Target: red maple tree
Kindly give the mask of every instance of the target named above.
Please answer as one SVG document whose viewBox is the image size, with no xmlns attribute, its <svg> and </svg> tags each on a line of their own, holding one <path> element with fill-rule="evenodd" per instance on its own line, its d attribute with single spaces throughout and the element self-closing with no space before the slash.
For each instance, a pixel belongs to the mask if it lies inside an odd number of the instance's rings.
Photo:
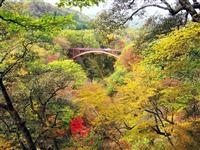
<svg viewBox="0 0 200 150">
<path fill-rule="evenodd" d="M 78 138 L 83 138 L 88 136 L 90 129 L 88 126 L 87 128 L 82 117 L 78 116 L 74 118 L 70 121 L 70 130 L 73 137 Z"/>
</svg>

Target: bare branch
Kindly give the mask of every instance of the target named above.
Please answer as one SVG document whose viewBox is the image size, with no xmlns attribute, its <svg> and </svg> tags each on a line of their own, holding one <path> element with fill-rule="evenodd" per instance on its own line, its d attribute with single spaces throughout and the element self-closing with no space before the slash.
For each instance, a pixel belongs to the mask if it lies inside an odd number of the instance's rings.
<svg viewBox="0 0 200 150">
<path fill-rule="evenodd" d="M 169 11 L 172 15 L 175 13 L 170 4 L 165 0 L 161 0 L 161 2 L 163 2 L 167 7 Z"/>
<path fill-rule="evenodd" d="M 155 7 L 160 8 L 164 10 L 168 10 L 169 12 L 169 8 L 168 7 L 164 7 L 156 4 L 148 4 L 150 5 L 146 5 L 141 7 L 132 13 L 129 17 L 125 19 L 125 21 L 121 24 L 119 25 L 124 25 L 126 23 L 130 20 L 132 20 L 133 16 L 139 12 L 140 11 L 148 7 Z"/>
<path fill-rule="evenodd" d="M 133 0 L 129 3 L 128 8 L 131 8 L 135 1 L 136 0 Z"/>
<path fill-rule="evenodd" d="M 151 110 L 145 109 L 145 111 L 155 115 L 157 115 L 157 113 Z"/>
<path fill-rule="evenodd" d="M 127 130 L 132 130 L 135 126 L 136 125 L 130 126 L 125 122 L 124 123 L 124 124 Z"/>
<path fill-rule="evenodd" d="M 161 118 L 165 121 L 171 124 L 174 124 L 174 122 L 169 120 L 166 114 L 165 116 L 162 111 L 158 108 L 157 107 L 157 111 L 160 112 Z M 158 115 L 159 115 L 159 114 L 158 113 Z"/>
<path fill-rule="evenodd" d="M 179 0 L 179 2 L 184 9 L 191 15 L 193 21 L 196 22 L 200 22 L 200 16 L 195 9 L 195 7 L 199 6 L 200 6 L 197 2 L 197 4 L 194 4 L 192 5 L 189 0 Z M 200 8 L 200 7 L 197 7 L 199 8 Z"/>
<path fill-rule="evenodd" d="M 151 128 L 158 134 L 166 136 L 170 136 L 170 134 L 168 133 L 162 132 L 157 124 L 156 126 Z"/>
</svg>

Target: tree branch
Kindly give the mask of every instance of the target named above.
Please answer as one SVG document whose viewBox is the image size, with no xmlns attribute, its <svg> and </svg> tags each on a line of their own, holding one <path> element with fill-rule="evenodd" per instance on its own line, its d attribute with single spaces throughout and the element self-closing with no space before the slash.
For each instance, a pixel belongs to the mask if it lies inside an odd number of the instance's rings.
<svg viewBox="0 0 200 150">
<path fill-rule="evenodd" d="M 10 116 L 13 120 L 14 121 L 16 126 L 17 126 L 19 131 L 22 132 L 30 150 L 36 150 L 36 148 L 33 142 L 32 136 L 31 135 L 28 129 L 25 124 L 25 123 L 22 119 L 17 111 L 14 107 L 11 99 L 3 82 L 2 78 L 0 78 L 0 88 L 6 104 L 7 106 L 7 110 Z"/>
<path fill-rule="evenodd" d="M 189 0 L 179 0 L 179 2 L 184 9 L 191 15 L 193 21 L 196 22 L 200 22 L 200 16 L 195 9 L 195 7 L 200 8 L 200 4 L 196 3 L 195 5 L 195 3 L 192 5 Z"/>
<path fill-rule="evenodd" d="M 169 8 L 168 7 L 164 7 L 156 4 L 148 4 L 150 5 L 146 5 L 141 7 L 132 13 L 129 17 L 125 19 L 125 21 L 121 24 L 119 25 L 124 25 L 126 23 L 130 20 L 132 20 L 133 16 L 139 12 L 140 11 L 148 7 L 155 7 L 160 8 L 166 10 L 170 11 L 169 10 Z"/>
<path fill-rule="evenodd" d="M 13 23 L 22 27 L 26 29 L 37 30 L 35 29 L 41 30 L 45 30 L 45 27 L 44 26 L 40 24 L 36 24 L 32 23 L 32 20 L 25 19 L 25 17 L 23 20 L 23 18 L 20 20 L 15 19 L 11 18 L 7 18 L 4 16 L 0 14 L 0 19 L 1 19 L 6 22 L 11 23 Z M 53 25 L 52 22 L 51 25 Z"/>
<path fill-rule="evenodd" d="M 54 91 L 53 91 L 49 97 L 48 97 L 44 103 L 46 105 L 52 98 L 56 96 L 58 91 L 64 88 L 59 87 L 61 88 L 58 88 Z"/>
<path fill-rule="evenodd" d="M 4 16 L 0 15 L 0 19 L 2 19 L 4 21 L 14 23 L 18 25 L 26 28 L 26 25 L 25 25 L 18 21 L 10 18 L 5 18 Z"/>
<path fill-rule="evenodd" d="M 17 44 L 9 50 L 7 50 L 5 54 L 1 59 L 0 63 L 4 63 L 3 62 L 11 52 L 15 50 L 17 48 L 18 44 Z"/>
<path fill-rule="evenodd" d="M 11 133 L 12 131 L 10 128 L 9 124 L 2 118 L 0 118 L 0 119 L 6 127 L 9 132 Z"/>
<path fill-rule="evenodd" d="M 165 10 L 169 11 L 169 13 L 173 16 L 180 12 L 180 11 L 184 10 L 192 16 L 193 21 L 199 22 L 200 20 L 200 14 L 199 16 L 195 9 L 200 9 L 200 3 L 195 0 L 193 0 L 193 4 L 192 4 L 187 0 L 179 0 L 180 6 L 175 9 L 173 9 L 169 3 L 165 0 L 160 0 L 166 7 L 160 5 L 154 4 L 150 4 L 142 6 L 133 12 L 132 13 L 129 17 L 125 18 L 125 20 L 120 24 L 118 25 L 121 26 L 125 24 L 130 20 L 132 20 L 133 16 L 139 12 L 140 11 L 148 7 L 155 7 Z M 134 0 L 133 1 L 132 0 L 128 6 L 129 7 L 133 5 L 134 4 Z"/>
<path fill-rule="evenodd" d="M 157 113 L 151 110 L 145 109 L 145 111 L 152 114 L 157 115 Z"/>
<path fill-rule="evenodd" d="M 128 8 L 131 8 L 135 1 L 136 0 L 132 0 L 128 5 Z"/>
<path fill-rule="evenodd" d="M 1 7 L 3 3 L 5 0 L 0 0 L 0 7 Z"/>
<path fill-rule="evenodd" d="M 10 72 L 12 68 L 16 66 L 20 61 L 22 59 L 26 56 L 28 50 L 27 47 L 29 44 L 32 44 L 30 43 L 29 43 L 25 45 L 23 44 L 24 49 L 25 49 L 22 55 L 12 64 L 4 71 L 3 72 L 2 74 L 1 72 L 1 79 L 9 72 Z"/>
<path fill-rule="evenodd" d="M 33 113 L 37 114 L 38 119 L 42 121 L 42 118 L 40 114 L 34 107 L 33 100 L 32 101 L 31 91 L 30 94 L 29 98 L 31 110 L 33 111 Z"/>
<path fill-rule="evenodd" d="M 175 13 L 174 9 L 172 9 L 171 5 L 165 0 L 161 0 L 161 2 L 165 4 L 171 14 L 174 15 Z"/>
<path fill-rule="evenodd" d="M 0 109 L 8 110 L 7 109 L 7 105 L 5 104 L 0 103 Z"/>
<path fill-rule="evenodd" d="M 124 121 L 125 128 L 128 130 L 132 130 L 135 126 L 136 125 L 131 126 L 127 126 L 129 125 L 125 122 Z"/>
</svg>

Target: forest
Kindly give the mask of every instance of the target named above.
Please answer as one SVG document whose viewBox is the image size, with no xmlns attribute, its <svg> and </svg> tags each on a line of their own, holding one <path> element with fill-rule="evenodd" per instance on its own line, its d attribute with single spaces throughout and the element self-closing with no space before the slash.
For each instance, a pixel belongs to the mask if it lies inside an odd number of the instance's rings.
<svg viewBox="0 0 200 150">
<path fill-rule="evenodd" d="M 200 0 L 113 0 L 111 6 L 107 9 L 103 10 L 93 18 L 73 9 L 73 7 L 81 8 L 97 6 L 108 1 L 105 0 L 58 0 L 57 4 L 53 5 L 42 0 L 0 0 L 0 136 L 0 150 L 148 150 L 200 150 L 200 25 Z M 72 48 L 100 50 L 75 56 L 75 49 L 72 53 Z M 132 26 L 130 22 L 139 19 L 143 22 L 137 27 Z M 158 9 L 159 13 L 150 16 L 152 9 Z M 116 49 L 117 53 L 113 53 Z"/>
</svg>

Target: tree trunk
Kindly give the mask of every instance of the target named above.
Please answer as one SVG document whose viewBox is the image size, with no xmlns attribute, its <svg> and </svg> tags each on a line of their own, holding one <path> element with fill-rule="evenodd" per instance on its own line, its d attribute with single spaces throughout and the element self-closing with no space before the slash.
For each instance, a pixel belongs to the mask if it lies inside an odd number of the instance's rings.
<svg viewBox="0 0 200 150">
<path fill-rule="evenodd" d="M 28 150 L 36 150 L 36 147 L 33 141 L 30 133 L 24 122 L 19 115 L 19 114 L 13 106 L 11 99 L 6 89 L 4 84 L 3 83 L 2 79 L 0 79 L 0 87 L 4 98 L 6 103 L 6 109 L 15 123 L 15 124 L 18 128 L 19 131 L 23 134 L 24 138 L 26 141 L 28 146 Z"/>
<path fill-rule="evenodd" d="M 192 19 L 192 21 L 196 22 L 200 22 L 200 14 L 197 13 L 197 12 L 193 6 L 189 1 L 190 0 L 179 0 L 179 2 L 184 9 L 191 15 Z"/>
</svg>

